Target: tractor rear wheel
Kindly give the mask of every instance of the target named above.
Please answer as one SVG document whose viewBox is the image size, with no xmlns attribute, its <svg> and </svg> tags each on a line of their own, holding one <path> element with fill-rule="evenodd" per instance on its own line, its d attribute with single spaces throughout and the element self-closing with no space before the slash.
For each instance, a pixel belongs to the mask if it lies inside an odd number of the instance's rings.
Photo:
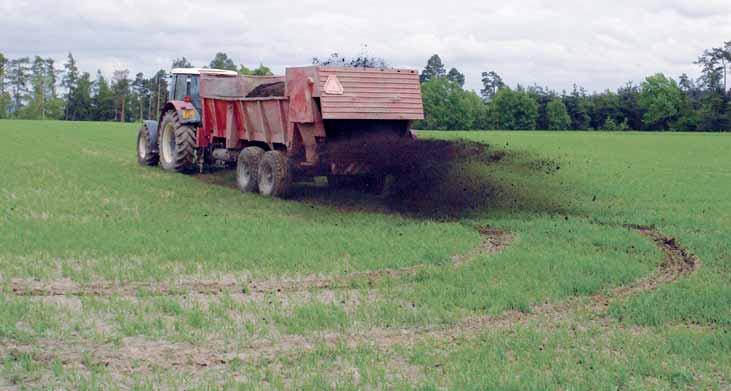
<svg viewBox="0 0 731 391">
<path fill-rule="evenodd" d="M 259 190 L 262 195 L 273 197 L 283 197 L 287 195 L 291 184 L 291 172 L 288 159 L 286 155 L 279 151 L 267 151 L 263 156 L 259 165 L 258 177 L 259 181 Z"/>
<path fill-rule="evenodd" d="M 239 154 L 237 163 L 236 176 L 238 188 L 243 192 L 256 192 L 259 188 L 259 168 L 261 160 L 265 152 L 262 148 L 254 146 L 243 148 Z"/>
<path fill-rule="evenodd" d="M 177 113 L 171 110 L 166 113 L 162 120 L 158 143 L 160 153 L 159 160 L 163 169 L 174 172 L 184 172 L 191 171 L 195 166 L 195 152 L 196 136 L 194 128 L 180 123 Z"/>
<path fill-rule="evenodd" d="M 158 153 L 153 153 L 152 148 L 152 144 L 150 138 L 149 130 L 146 125 L 142 125 L 138 131 L 137 140 L 137 159 L 139 164 L 146 166 L 152 166 L 158 163 L 159 157 Z"/>
</svg>

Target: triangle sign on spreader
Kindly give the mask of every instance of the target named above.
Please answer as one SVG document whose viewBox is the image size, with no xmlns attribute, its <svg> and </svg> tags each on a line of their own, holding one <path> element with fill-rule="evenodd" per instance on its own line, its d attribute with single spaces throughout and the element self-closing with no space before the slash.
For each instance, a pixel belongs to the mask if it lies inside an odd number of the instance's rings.
<svg viewBox="0 0 731 391">
<path fill-rule="evenodd" d="M 339 94 L 337 95 L 343 94 L 343 88 L 336 75 L 329 75 L 326 81 L 324 88 L 325 93 L 330 94 Z"/>
</svg>

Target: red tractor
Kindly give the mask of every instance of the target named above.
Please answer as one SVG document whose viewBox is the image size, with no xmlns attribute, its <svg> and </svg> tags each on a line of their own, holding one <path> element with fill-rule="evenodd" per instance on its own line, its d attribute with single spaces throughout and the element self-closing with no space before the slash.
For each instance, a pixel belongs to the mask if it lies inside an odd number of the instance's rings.
<svg viewBox="0 0 731 391">
<path fill-rule="evenodd" d="M 267 196 L 286 196 L 292 181 L 312 179 L 317 176 L 327 176 L 330 184 L 359 183 L 371 191 L 380 192 L 384 184 L 385 167 L 399 159 L 391 146 L 411 140 L 410 122 L 424 118 L 418 74 L 416 70 L 308 66 L 287 68 L 284 76 L 242 76 L 234 72 L 208 69 L 174 69 L 170 92 L 172 99 L 163 106 L 158 121 L 145 121 L 138 134 L 138 162 L 144 165 L 159 165 L 165 170 L 177 172 L 201 171 L 208 165 L 235 166 L 238 187 L 245 192 L 258 192 Z"/>
</svg>

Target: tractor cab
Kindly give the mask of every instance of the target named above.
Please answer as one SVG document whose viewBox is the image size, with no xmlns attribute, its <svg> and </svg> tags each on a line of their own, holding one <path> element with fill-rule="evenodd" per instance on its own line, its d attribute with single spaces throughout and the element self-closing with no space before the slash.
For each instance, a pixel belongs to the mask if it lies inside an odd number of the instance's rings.
<svg viewBox="0 0 731 391">
<path fill-rule="evenodd" d="M 227 70 L 212 69 L 202 68 L 176 68 L 171 71 L 171 81 L 169 84 L 169 96 L 171 101 L 187 101 L 193 104 L 197 111 L 201 112 L 200 85 L 200 75 L 202 72 L 220 75 L 235 76 L 238 72 Z"/>
</svg>

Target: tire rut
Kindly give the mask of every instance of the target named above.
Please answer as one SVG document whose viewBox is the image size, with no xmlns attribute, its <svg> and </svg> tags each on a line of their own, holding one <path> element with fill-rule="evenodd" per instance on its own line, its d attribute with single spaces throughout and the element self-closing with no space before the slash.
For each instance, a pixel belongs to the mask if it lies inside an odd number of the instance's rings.
<svg viewBox="0 0 731 391">
<path fill-rule="evenodd" d="M 251 280 L 245 284 L 234 279 L 218 280 L 185 280 L 174 283 L 152 282 L 134 282 L 121 284 L 105 281 L 81 284 L 65 279 L 47 281 L 30 279 L 11 279 L 10 288 L 16 296 L 136 296 L 142 293 L 154 295 L 183 295 L 191 293 L 217 295 L 231 292 L 245 295 L 249 292 L 262 293 L 300 292 L 315 289 L 350 289 L 356 281 L 371 284 L 383 278 L 395 278 L 416 273 L 427 268 L 428 265 L 421 264 L 404 268 L 357 272 L 334 276 L 323 276 L 311 275 L 298 278 L 290 278 L 259 280 Z M 481 237 L 480 244 L 466 253 L 453 256 L 451 260 L 452 267 L 460 267 L 470 262 L 477 257 L 484 254 L 495 254 L 502 251 L 511 244 L 514 239 L 513 235 L 499 229 L 487 227 L 477 227 Z"/>
<path fill-rule="evenodd" d="M 678 243 L 676 239 L 665 235 L 652 227 L 633 225 L 625 226 L 652 240 L 664 255 L 664 260 L 653 273 L 627 286 L 615 288 L 606 293 L 587 297 L 576 297 L 557 303 L 545 303 L 532 306 L 529 312 L 508 311 L 496 316 L 485 316 L 466 318 L 454 325 L 387 329 L 378 328 L 352 333 L 332 332 L 322 333 L 314 337 L 284 335 L 274 340 L 257 340 L 240 350 L 224 353 L 226 345 L 213 342 L 209 345 L 220 348 L 199 347 L 186 344 L 149 341 L 142 338 L 125 339 L 120 349 L 115 350 L 108 346 L 76 344 L 72 345 L 60 341 L 42 340 L 30 344 L 0 343 L 4 350 L 16 354 L 33 352 L 35 359 L 49 361 L 58 359 L 62 362 L 79 362 L 86 352 L 93 351 L 94 360 L 124 373 L 132 370 L 129 362 L 146 363 L 150 367 L 165 367 L 193 371 L 230 364 L 235 361 L 248 361 L 296 355 L 322 344 L 333 346 L 344 344 L 351 347 L 370 344 L 380 349 L 389 349 L 394 345 L 412 344 L 419 341 L 433 339 L 449 341 L 460 338 L 470 338 L 487 329 L 509 328 L 532 321 L 558 322 L 571 313 L 581 311 L 601 315 L 612 302 L 654 290 L 663 285 L 671 283 L 696 271 L 701 265 L 701 261 Z"/>
</svg>

